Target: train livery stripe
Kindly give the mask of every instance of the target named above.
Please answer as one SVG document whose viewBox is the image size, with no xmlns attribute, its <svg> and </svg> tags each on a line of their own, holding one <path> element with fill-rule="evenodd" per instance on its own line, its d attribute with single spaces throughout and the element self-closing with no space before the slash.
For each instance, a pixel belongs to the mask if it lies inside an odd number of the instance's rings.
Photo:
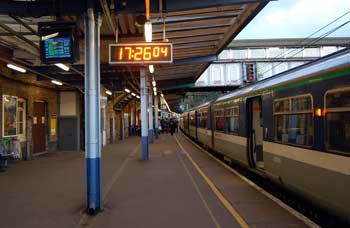
<svg viewBox="0 0 350 228">
<path fill-rule="evenodd" d="M 184 148 L 175 135 L 175 139 L 177 143 L 181 149 L 185 154 L 187 157 L 191 162 L 198 172 L 206 182 L 211 189 L 225 207 L 231 214 L 239 224 L 242 228 L 250 228 L 250 227 L 247 222 L 243 219 L 237 211 L 232 205 L 225 197 L 210 179 L 209 177 L 205 175 L 205 174 L 199 166 Z"/>
<path fill-rule="evenodd" d="M 333 154 L 327 153 L 296 147 L 274 143 L 264 141 L 263 143 L 264 153 L 269 153 L 278 156 L 301 162 L 329 170 L 347 175 L 350 175 L 350 157 L 346 157 Z"/>
<path fill-rule="evenodd" d="M 246 146 L 247 144 L 247 139 L 248 138 L 244 137 L 233 135 L 226 134 L 218 132 L 215 131 L 214 134 L 215 138 L 216 138 L 227 141 L 228 142 L 237 144 L 242 146 Z"/>
<path fill-rule="evenodd" d="M 204 135 L 211 136 L 211 130 L 209 130 L 201 128 L 197 128 L 197 132 L 200 133 Z"/>
</svg>

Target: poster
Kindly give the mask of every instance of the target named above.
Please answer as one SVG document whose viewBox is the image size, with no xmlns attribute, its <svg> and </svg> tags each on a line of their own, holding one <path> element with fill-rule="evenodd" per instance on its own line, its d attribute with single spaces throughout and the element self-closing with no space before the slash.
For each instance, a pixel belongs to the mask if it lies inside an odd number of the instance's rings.
<svg viewBox="0 0 350 228">
<path fill-rule="evenodd" d="M 52 115 L 50 119 L 50 135 L 52 136 L 56 136 L 57 132 L 57 117 L 56 115 Z"/>
<path fill-rule="evenodd" d="M 3 95 L 2 109 L 3 126 L 2 125 L 3 132 L 3 136 L 5 137 L 12 136 L 16 136 L 17 134 L 17 96 Z"/>
</svg>

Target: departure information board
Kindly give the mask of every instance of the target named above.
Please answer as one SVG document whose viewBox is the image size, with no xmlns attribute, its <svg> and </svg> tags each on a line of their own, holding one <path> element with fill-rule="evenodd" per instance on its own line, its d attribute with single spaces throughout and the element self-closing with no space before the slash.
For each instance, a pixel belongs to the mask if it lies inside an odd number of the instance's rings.
<svg viewBox="0 0 350 228">
<path fill-rule="evenodd" d="M 73 63 L 78 62 L 80 57 L 79 48 L 79 39 L 78 35 L 76 22 L 68 22 L 55 21 L 51 22 L 38 22 L 38 33 L 40 37 L 40 55 L 41 63 L 45 64 L 68 63 Z"/>
<path fill-rule="evenodd" d="M 52 38 L 44 40 L 44 44 L 45 52 L 44 50 L 45 59 L 52 59 L 69 58 L 72 56 L 71 51 L 71 42 L 70 38 Z"/>
<path fill-rule="evenodd" d="M 109 44 L 109 64 L 146 64 L 167 63 L 173 63 L 172 43 L 119 43 L 117 44 Z"/>
</svg>

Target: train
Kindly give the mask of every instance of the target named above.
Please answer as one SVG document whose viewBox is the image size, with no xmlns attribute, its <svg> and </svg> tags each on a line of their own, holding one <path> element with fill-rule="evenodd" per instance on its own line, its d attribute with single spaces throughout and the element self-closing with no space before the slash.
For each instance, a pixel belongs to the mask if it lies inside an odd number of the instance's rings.
<svg viewBox="0 0 350 228">
<path fill-rule="evenodd" d="M 350 184 L 350 48 L 346 48 L 337 52 L 271 77 L 242 87 L 211 101 L 185 111 L 180 117 L 180 127 L 183 132 L 204 146 L 220 154 L 224 159 L 238 164 L 272 181 L 318 206 L 345 222 L 350 224 L 350 198 L 349 194 Z"/>
</svg>

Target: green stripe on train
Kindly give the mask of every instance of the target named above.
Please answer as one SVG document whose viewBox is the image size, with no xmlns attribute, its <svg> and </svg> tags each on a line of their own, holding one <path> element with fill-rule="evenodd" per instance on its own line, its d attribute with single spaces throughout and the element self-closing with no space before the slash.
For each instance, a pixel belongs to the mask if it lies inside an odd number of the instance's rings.
<svg viewBox="0 0 350 228">
<path fill-rule="evenodd" d="M 349 68 L 345 68 L 336 71 L 323 74 L 310 78 L 302 80 L 290 84 L 274 87 L 276 88 L 272 88 L 273 91 L 278 91 L 292 88 L 307 84 L 309 84 L 331 79 L 343 76 L 346 76 L 347 73 L 350 77 L 350 70 Z"/>
</svg>

